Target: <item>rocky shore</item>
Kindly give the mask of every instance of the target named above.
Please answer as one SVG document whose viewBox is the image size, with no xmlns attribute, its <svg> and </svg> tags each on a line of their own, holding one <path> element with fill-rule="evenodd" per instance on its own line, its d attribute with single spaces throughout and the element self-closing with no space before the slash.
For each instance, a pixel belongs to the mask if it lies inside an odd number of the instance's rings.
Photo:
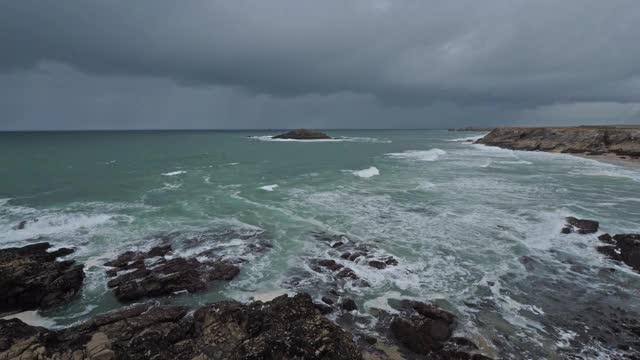
<svg viewBox="0 0 640 360">
<path fill-rule="evenodd" d="M 397 259 L 372 243 L 355 240 L 344 234 L 324 232 L 310 232 L 310 239 L 326 249 L 324 256 L 303 258 L 309 270 L 332 280 L 320 286 L 316 299 L 305 293 L 277 296 L 272 299 L 245 303 L 222 301 L 195 308 L 170 304 L 172 296 L 206 291 L 213 281 L 232 281 L 240 272 L 243 259 L 225 258 L 212 249 L 182 258 L 167 241 L 195 247 L 215 237 L 229 236 L 247 241 L 253 251 L 266 251 L 270 248 L 259 232 L 235 234 L 206 231 L 196 237 L 178 232 L 158 236 L 159 243 L 145 251 L 127 251 L 104 263 L 108 286 L 118 300 L 124 303 L 122 308 L 61 329 L 51 329 L 30 325 L 17 318 L 0 319 L 0 360 L 19 359 L 81 360 L 146 359 L 433 359 L 483 360 L 497 355 L 491 347 L 466 334 L 464 322 L 454 313 L 426 299 L 389 298 L 384 309 L 361 305 L 352 289 L 366 289 L 372 285 L 357 275 L 363 271 L 385 272 L 403 265 Z M 4 313 L 49 308 L 73 301 L 81 289 L 84 276 L 82 265 L 58 258 L 73 254 L 73 250 L 64 248 L 51 251 L 47 242 L 0 250 L 0 296 Z M 617 348 L 630 358 L 640 355 L 640 322 L 621 309 L 595 304 L 588 315 L 600 328 L 584 327 L 584 319 L 564 319 L 566 328 L 573 329 L 580 343 L 598 342 L 605 346 Z M 597 221 L 568 217 L 561 232 L 568 236 L 599 236 L 600 243 L 594 250 L 615 261 L 640 272 L 640 234 L 603 234 Z M 520 260 L 528 270 L 535 270 L 539 260 L 525 256 Z M 305 274 L 300 275 L 291 282 L 304 281 Z"/>
<path fill-rule="evenodd" d="M 640 126 L 583 126 L 579 127 L 548 127 L 526 128 L 497 128 L 475 143 L 515 150 L 540 151 L 592 155 L 614 155 L 618 157 L 635 159 L 640 158 Z"/>
<path fill-rule="evenodd" d="M 343 288 L 347 283 L 365 288 L 370 285 L 358 277 L 352 269 L 328 258 L 307 260 L 313 271 L 332 274 L 339 289 L 329 290 L 317 303 L 305 292 L 293 296 L 283 295 L 266 302 L 256 301 L 245 304 L 232 301 L 223 301 L 197 308 L 169 305 L 148 301 L 130 305 L 64 329 L 52 330 L 27 324 L 18 318 L 0 319 L 0 359 L 110 360 L 115 359 L 392 359 L 398 358 L 467 359 L 488 359 L 471 340 L 453 335 L 461 327 L 456 316 L 434 304 L 412 300 L 392 299 L 393 312 L 371 308 L 368 315 L 376 319 L 372 328 L 353 326 L 363 314 L 354 300 L 346 296 Z M 128 251 L 105 263 L 108 287 L 113 289 L 116 298 L 124 303 L 205 290 L 213 280 L 232 280 L 241 269 L 229 259 L 203 262 L 195 258 L 185 258 L 175 255 L 170 244 L 156 246 L 147 251 Z M 84 276 L 83 267 L 70 260 L 56 261 L 58 257 L 72 254 L 73 250 L 64 248 L 49 252 L 50 243 L 40 243 L 19 248 L 0 249 L 1 286 L 3 310 L 11 312 L 48 308 L 72 301 L 80 290 Z M 342 235 L 314 233 L 313 237 L 325 244 L 331 253 L 356 267 L 365 267 L 378 270 L 399 265 L 396 259 L 379 251 L 370 244 L 355 242 Z"/>
<path fill-rule="evenodd" d="M 0 249 L 0 314 L 39 309 L 47 309 L 68 302 L 76 296 L 82 287 L 84 278 L 83 265 L 77 264 L 71 260 L 57 261 L 56 259 L 73 253 L 74 249 L 61 248 L 51 252 L 46 251 L 52 247 L 49 243 L 44 242 L 17 248 Z"/>
</svg>

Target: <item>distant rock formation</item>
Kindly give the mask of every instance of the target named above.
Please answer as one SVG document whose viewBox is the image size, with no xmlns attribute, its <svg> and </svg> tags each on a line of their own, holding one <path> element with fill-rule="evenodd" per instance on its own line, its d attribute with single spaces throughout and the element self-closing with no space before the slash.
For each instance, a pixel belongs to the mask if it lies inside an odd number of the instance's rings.
<svg viewBox="0 0 640 360">
<path fill-rule="evenodd" d="M 579 127 L 568 127 L 508 128 L 497 128 L 476 143 L 516 150 L 542 151 L 566 153 L 580 153 L 588 155 L 600 155 L 609 153 L 621 156 L 640 157 L 640 126 L 583 126 Z"/>
<path fill-rule="evenodd" d="M 466 127 L 462 128 L 449 128 L 448 131 L 491 131 L 495 129 L 496 128 L 492 128 L 474 127 Z"/>
<path fill-rule="evenodd" d="M 46 251 L 52 246 L 48 243 L 44 242 L 17 248 L 0 249 L 0 313 L 52 308 L 69 301 L 78 294 L 84 279 L 83 265 L 75 264 L 73 260 L 56 261 L 57 257 L 63 256 L 73 253 L 73 249 L 61 248 L 52 252 Z"/>
<path fill-rule="evenodd" d="M 321 132 L 316 131 L 312 131 L 304 129 L 299 129 L 297 130 L 293 130 L 279 135 L 273 136 L 273 139 L 285 139 L 306 140 L 332 139 L 331 137 Z"/>
</svg>

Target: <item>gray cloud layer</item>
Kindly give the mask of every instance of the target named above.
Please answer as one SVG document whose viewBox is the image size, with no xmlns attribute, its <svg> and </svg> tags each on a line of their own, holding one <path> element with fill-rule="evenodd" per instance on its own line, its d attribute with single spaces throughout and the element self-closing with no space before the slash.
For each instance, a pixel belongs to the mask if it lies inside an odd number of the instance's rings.
<svg viewBox="0 0 640 360">
<path fill-rule="evenodd" d="M 352 127 L 416 127 L 474 123 L 563 121 L 568 122 L 638 122 L 640 97 L 640 2 L 636 0 L 512 0 L 410 1 L 368 0 L 174 1 L 162 0 L 112 1 L 67 0 L 63 1 L 11 0 L 0 2 L 0 95 L 0 110 L 4 115 L 0 128 L 57 127 L 119 128 L 109 114 L 141 122 L 128 127 L 181 127 L 174 117 L 188 117 L 186 127 L 284 127 L 300 125 Z M 46 114 L 61 114 L 77 120 L 57 120 L 49 126 L 39 118 Z M 81 114 L 92 123 L 86 124 L 76 118 Z M 607 119 L 594 119 L 594 112 Z M 74 116 L 68 104 L 76 107 Z"/>
</svg>

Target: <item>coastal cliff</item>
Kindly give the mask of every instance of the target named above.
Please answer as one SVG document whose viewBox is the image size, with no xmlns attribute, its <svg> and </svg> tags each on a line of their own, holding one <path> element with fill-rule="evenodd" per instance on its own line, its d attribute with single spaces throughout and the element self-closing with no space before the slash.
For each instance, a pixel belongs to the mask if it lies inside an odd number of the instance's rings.
<svg viewBox="0 0 640 360">
<path fill-rule="evenodd" d="M 584 126 L 580 127 L 548 127 L 526 128 L 497 128 L 484 137 L 479 139 L 476 143 L 516 150 L 542 151 L 568 153 L 580 153 L 591 155 L 614 154 L 620 156 L 640 157 L 640 126 L 613 126 L 591 127 Z"/>
</svg>

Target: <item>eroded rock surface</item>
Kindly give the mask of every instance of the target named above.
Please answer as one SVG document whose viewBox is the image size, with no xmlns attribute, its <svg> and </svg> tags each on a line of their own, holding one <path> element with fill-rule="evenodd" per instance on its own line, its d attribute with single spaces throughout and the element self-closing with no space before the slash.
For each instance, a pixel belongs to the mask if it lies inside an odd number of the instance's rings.
<svg viewBox="0 0 640 360">
<path fill-rule="evenodd" d="M 308 295 L 300 294 L 293 297 L 282 296 L 266 303 L 256 302 L 245 305 L 234 302 L 223 302 L 205 306 L 191 313 L 185 307 L 141 304 L 103 315 L 82 324 L 58 331 L 52 331 L 27 325 L 18 320 L 0 320 L 0 359 L 62 359 L 66 360 L 87 359 L 169 359 L 182 360 L 201 359 L 361 359 L 361 354 L 349 334 L 322 316 Z"/>
<path fill-rule="evenodd" d="M 166 245 L 153 248 L 147 252 L 135 252 L 129 251 L 122 254 L 116 259 L 104 264 L 114 268 L 107 271 L 107 275 L 114 278 L 107 283 L 108 287 L 113 288 L 115 296 L 121 301 L 132 301 L 144 298 L 162 296 L 184 292 L 193 293 L 206 290 L 210 282 L 217 280 L 231 280 L 238 275 L 240 270 L 238 266 L 224 261 L 200 261 L 194 258 L 186 258 L 176 257 L 168 260 L 165 256 L 171 252 L 171 245 Z"/>
<path fill-rule="evenodd" d="M 588 127 L 572 127 L 556 128 L 552 127 L 532 128 L 496 128 L 483 138 L 477 141 L 477 143 L 516 150 L 543 151 L 568 153 L 601 154 L 609 153 L 635 157 L 640 156 L 640 127 L 634 126 L 598 126 Z"/>
<path fill-rule="evenodd" d="M 44 242 L 17 248 L 0 249 L 0 313 L 50 308 L 70 301 L 81 289 L 84 277 L 83 266 L 71 260 L 57 261 L 56 258 L 74 253 L 72 249 L 63 248 L 50 252 L 46 251 L 52 246 L 48 243 Z"/>
</svg>

